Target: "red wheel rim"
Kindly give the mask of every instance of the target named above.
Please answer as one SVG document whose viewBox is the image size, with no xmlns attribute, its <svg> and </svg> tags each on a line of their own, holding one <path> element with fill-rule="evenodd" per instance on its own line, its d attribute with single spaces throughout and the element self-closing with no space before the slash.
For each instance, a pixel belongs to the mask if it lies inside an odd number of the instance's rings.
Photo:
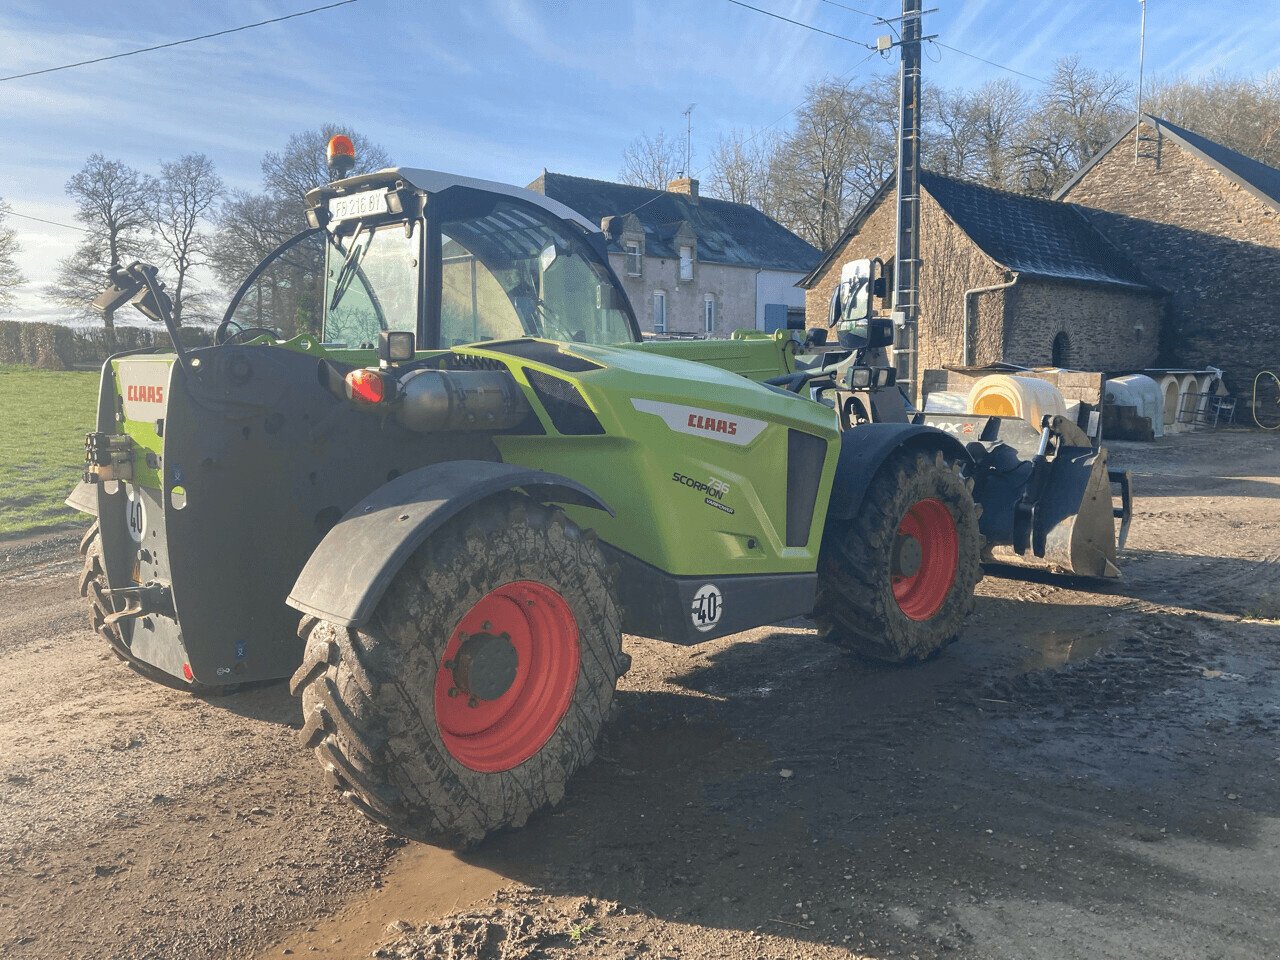
<svg viewBox="0 0 1280 960">
<path fill-rule="evenodd" d="M 894 597 L 903 614 L 913 621 L 925 621 L 934 616 L 942 606 L 955 579 L 958 565 L 958 532 L 953 518 L 947 507 L 938 499 L 923 499 L 910 507 L 898 527 L 898 537 L 912 537 L 919 543 L 919 566 L 912 575 L 891 574 L 891 584 Z"/>
<path fill-rule="evenodd" d="M 443 655 L 434 686 L 434 714 L 446 749 L 462 765 L 480 772 L 497 772 L 511 769 L 535 755 L 551 737 L 572 700 L 579 670 L 579 635 L 577 623 L 565 598 L 550 586 L 532 581 L 518 581 L 500 586 L 481 598 L 456 625 Z M 494 699 L 480 699 L 459 688 L 454 666 L 465 638 L 480 635 L 507 635 L 517 657 L 514 677 L 505 692 Z"/>
</svg>

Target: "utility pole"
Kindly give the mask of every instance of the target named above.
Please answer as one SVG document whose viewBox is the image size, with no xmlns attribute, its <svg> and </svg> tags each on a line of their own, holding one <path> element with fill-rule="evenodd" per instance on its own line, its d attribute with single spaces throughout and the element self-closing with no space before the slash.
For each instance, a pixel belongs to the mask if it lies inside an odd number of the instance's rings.
<svg viewBox="0 0 1280 960">
<path fill-rule="evenodd" d="M 893 303 L 895 330 L 894 362 L 898 381 L 906 386 L 914 402 L 917 394 L 920 251 L 919 232 L 920 210 L 919 162 L 921 74 L 922 0 L 902 0 L 901 49 L 898 159 L 896 172 L 897 214 Z"/>
</svg>

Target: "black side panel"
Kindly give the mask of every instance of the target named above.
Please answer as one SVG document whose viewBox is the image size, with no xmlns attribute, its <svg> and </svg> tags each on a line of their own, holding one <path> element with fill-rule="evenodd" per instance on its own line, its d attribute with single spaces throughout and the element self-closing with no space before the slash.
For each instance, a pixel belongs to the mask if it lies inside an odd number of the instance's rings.
<svg viewBox="0 0 1280 960">
<path fill-rule="evenodd" d="M 557 431 L 564 435 L 603 435 L 605 430 L 578 390 L 572 383 L 533 369 L 526 369 L 525 374 L 536 395 L 546 410 Z"/>
<path fill-rule="evenodd" d="M 787 547 L 803 547 L 807 545 L 827 450 L 827 441 L 819 437 L 792 429 L 788 433 L 786 539 Z"/>
<path fill-rule="evenodd" d="M 854 518 L 859 512 L 865 492 L 876 473 L 890 456 L 902 449 L 939 450 L 958 460 L 969 461 L 970 457 L 963 445 L 950 435 L 932 427 L 908 424 L 888 423 L 884 424 L 872 423 L 845 430 L 841 434 L 841 446 L 828 515 L 830 519 L 845 520 Z"/>
<path fill-rule="evenodd" d="M 202 379 L 188 383 L 176 366 L 170 388 L 165 431 L 163 511 L 167 557 L 182 636 L 196 680 L 212 684 L 288 676 L 301 660 L 301 642 L 296 635 L 298 614 L 284 602 L 299 573 L 322 538 L 355 503 L 393 478 L 435 462 L 458 459 L 498 461 L 497 451 L 488 433 L 416 434 L 334 397 L 318 382 L 316 358 L 270 346 L 225 346 L 193 351 Z M 174 485 L 186 489 L 185 506 L 177 510 L 171 498 Z"/>
<path fill-rule="evenodd" d="M 813 608 L 817 582 L 817 573 L 678 577 L 669 574 L 603 542 L 601 546 L 612 563 L 618 564 L 617 597 L 622 610 L 623 632 L 682 645 L 691 645 L 760 626 L 808 615 Z"/>
<path fill-rule="evenodd" d="M 347 626 L 360 626 L 369 618 L 394 576 L 431 533 L 464 508 L 502 491 L 520 488 L 538 500 L 576 504 L 613 512 L 592 491 L 575 481 L 549 472 L 500 463 L 457 460 L 431 465 L 391 480 L 356 504 L 328 534 L 307 561 L 289 595 L 288 603 L 296 609 Z"/>
</svg>

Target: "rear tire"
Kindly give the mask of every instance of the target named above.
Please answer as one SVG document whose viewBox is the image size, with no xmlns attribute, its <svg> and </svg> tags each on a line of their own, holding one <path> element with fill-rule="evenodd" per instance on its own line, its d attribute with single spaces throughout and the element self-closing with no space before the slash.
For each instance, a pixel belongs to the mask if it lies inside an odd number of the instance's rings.
<svg viewBox="0 0 1280 960">
<path fill-rule="evenodd" d="M 824 536 L 819 563 L 818 593 L 813 616 L 824 639 L 865 658 L 891 663 L 917 662 L 933 656 L 956 638 L 974 605 L 974 589 L 981 576 L 980 555 L 983 541 L 978 529 L 978 511 L 959 463 L 939 452 L 932 454 L 904 452 L 890 459 L 877 473 L 865 495 L 859 515 L 851 521 L 830 524 Z M 901 565 L 895 570 L 895 553 L 905 534 L 915 541 L 915 570 L 906 577 Z"/>
<path fill-rule="evenodd" d="M 140 664 L 132 655 L 119 630 L 106 623 L 106 617 L 116 609 L 106 593 L 107 583 L 101 543 L 99 523 L 96 519 L 80 541 L 79 552 L 85 558 L 79 586 L 81 596 L 90 600 L 90 620 L 93 630 L 106 641 L 114 654 L 123 661 L 135 666 Z"/>
<path fill-rule="evenodd" d="M 96 519 L 81 539 L 79 550 L 84 560 L 79 586 L 81 595 L 90 601 L 90 622 L 94 631 L 107 642 L 115 656 L 141 675 L 164 686 L 208 697 L 220 697 L 236 692 L 240 685 L 208 685 L 175 677 L 135 657 L 118 628 L 106 622 L 107 616 L 116 610 L 106 591 L 108 586 L 103 558 L 99 523 Z"/>
<path fill-rule="evenodd" d="M 594 534 L 576 527 L 560 510 L 511 494 L 469 508 L 434 533 L 397 575 L 366 625 L 356 630 L 305 616 L 298 630 L 307 642 L 303 663 L 292 679 L 292 691 L 303 699 L 303 742 L 314 749 L 329 782 L 366 815 L 403 835 L 451 847 L 466 847 L 501 828 L 522 826 L 532 813 L 561 801 L 568 779 L 591 760 L 612 701 L 616 682 L 630 660 L 621 652 L 621 625 L 608 567 Z M 495 643 L 498 629 L 520 656 L 484 698 L 470 692 L 484 688 L 484 679 L 460 672 L 460 644 L 476 638 Z"/>
</svg>

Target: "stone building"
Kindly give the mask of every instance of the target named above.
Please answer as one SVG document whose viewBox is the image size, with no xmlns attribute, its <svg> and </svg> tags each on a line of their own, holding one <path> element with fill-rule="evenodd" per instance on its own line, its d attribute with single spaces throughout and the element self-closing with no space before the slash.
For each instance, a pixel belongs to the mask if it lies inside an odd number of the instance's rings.
<svg viewBox="0 0 1280 960">
<path fill-rule="evenodd" d="M 1072 205 L 1011 193 L 924 171 L 921 175 L 921 275 L 918 368 L 996 363 L 1114 370 L 1150 366 L 1156 359 L 1165 296 Z M 833 249 L 804 280 L 807 325 L 825 326 L 830 298 L 844 262 L 876 256 L 888 264 L 887 286 L 891 291 L 896 213 L 892 180 L 857 214 Z M 887 315 L 891 304 L 881 301 L 876 307 Z"/>
<path fill-rule="evenodd" d="M 1229 390 L 1247 398 L 1259 370 L 1280 370 L 1280 171 L 1159 118 L 1146 115 L 1095 156 L 1058 195 L 1075 204 L 1155 283 L 1170 292 L 1162 343 L 1162 365 L 1202 368 L 1209 365 L 1223 368 Z"/>
<path fill-rule="evenodd" d="M 802 314 L 805 295 L 795 286 L 822 256 L 818 250 L 752 206 L 701 196 L 697 179 L 674 180 L 665 191 L 544 171 L 528 188 L 566 204 L 603 228 L 607 237 L 610 261 L 630 298 L 644 332 L 726 336 L 736 328 L 775 329 L 786 324 L 788 313 Z"/>
</svg>

